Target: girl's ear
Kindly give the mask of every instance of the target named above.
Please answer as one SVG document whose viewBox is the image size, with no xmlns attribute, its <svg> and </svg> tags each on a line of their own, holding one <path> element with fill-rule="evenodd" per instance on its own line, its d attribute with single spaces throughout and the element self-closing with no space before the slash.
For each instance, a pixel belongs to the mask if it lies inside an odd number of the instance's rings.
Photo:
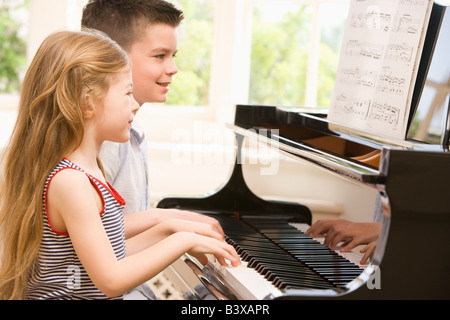
<svg viewBox="0 0 450 320">
<path fill-rule="evenodd" d="M 92 119 L 94 116 L 95 111 L 93 97 L 91 96 L 92 95 L 86 94 L 82 102 L 82 107 L 83 117 L 86 119 Z"/>
</svg>

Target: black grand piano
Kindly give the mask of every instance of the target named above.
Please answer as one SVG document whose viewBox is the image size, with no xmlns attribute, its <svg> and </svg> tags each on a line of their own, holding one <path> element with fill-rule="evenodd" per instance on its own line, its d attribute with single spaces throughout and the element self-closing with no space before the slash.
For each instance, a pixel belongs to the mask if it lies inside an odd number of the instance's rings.
<svg viewBox="0 0 450 320">
<path fill-rule="evenodd" d="M 211 195 L 197 198 L 165 198 L 157 206 L 161 208 L 177 208 L 196 211 L 214 217 L 220 221 L 227 237 L 227 241 L 235 246 L 245 264 L 246 268 L 227 268 L 215 265 L 213 261 L 204 267 L 189 257 L 180 260 L 174 269 L 189 287 L 190 298 L 201 298 L 205 295 L 218 299 L 450 299 L 450 168 L 449 137 L 450 35 L 450 12 L 447 7 L 434 3 L 413 97 L 406 139 L 398 140 L 379 137 L 328 121 L 325 113 L 303 108 L 286 108 L 278 106 L 237 105 L 233 129 L 236 135 L 237 147 L 236 163 L 230 178 L 223 188 Z M 296 224 L 311 224 L 311 210 L 304 204 L 264 200 L 253 193 L 246 184 L 242 170 L 241 152 L 244 139 L 254 139 L 276 144 L 278 150 L 294 159 L 305 160 L 331 173 L 342 175 L 355 182 L 378 191 L 383 210 L 382 230 L 376 251 L 369 265 L 362 267 L 307 236 Z M 432 103 L 424 97 L 428 88 L 441 88 Z M 429 120 L 433 114 L 438 114 L 434 124 Z M 335 145 L 343 146 L 337 152 Z M 244 272 L 235 276 L 234 271 Z M 180 273 L 189 272 L 189 276 Z"/>
</svg>

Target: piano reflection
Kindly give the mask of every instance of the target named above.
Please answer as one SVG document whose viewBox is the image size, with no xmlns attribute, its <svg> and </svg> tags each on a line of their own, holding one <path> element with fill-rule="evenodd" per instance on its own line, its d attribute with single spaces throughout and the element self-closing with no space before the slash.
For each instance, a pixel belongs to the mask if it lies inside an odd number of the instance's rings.
<svg viewBox="0 0 450 320">
<path fill-rule="evenodd" d="M 237 105 L 233 129 L 236 135 L 237 146 L 236 161 L 231 177 L 222 189 L 210 195 L 196 198 L 165 198 L 157 206 L 161 208 L 177 208 L 196 211 L 214 217 L 219 220 L 226 234 L 227 241 L 235 247 L 242 259 L 242 266 L 236 268 L 220 266 L 212 260 L 204 267 L 187 255 L 175 263 L 168 272 L 175 282 L 182 283 L 184 292 L 191 299 L 201 298 L 206 291 L 208 296 L 218 299 L 450 299 L 450 205 L 449 198 L 450 186 L 449 119 L 450 47 L 450 12 L 446 6 L 434 4 L 421 59 L 408 121 L 408 133 L 404 139 L 389 139 L 329 121 L 324 113 L 311 112 L 304 108 L 285 108 L 277 106 Z M 375 254 L 368 265 L 360 266 L 357 259 L 329 249 L 318 239 L 312 239 L 303 232 L 313 222 L 310 208 L 305 204 L 265 200 L 250 190 L 243 176 L 241 155 L 243 143 L 246 139 L 275 144 L 279 152 L 302 165 L 305 161 L 332 174 L 340 175 L 351 183 L 375 190 L 380 196 L 383 209 L 382 229 Z M 335 145 L 343 146 L 336 151 Z"/>
</svg>

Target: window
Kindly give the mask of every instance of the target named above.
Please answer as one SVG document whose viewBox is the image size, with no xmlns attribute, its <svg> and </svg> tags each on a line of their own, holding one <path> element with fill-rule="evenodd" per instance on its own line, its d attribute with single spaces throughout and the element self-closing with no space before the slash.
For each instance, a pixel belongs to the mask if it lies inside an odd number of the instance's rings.
<svg viewBox="0 0 450 320">
<path fill-rule="evenodd" d="M 20 89 L 21 78 L 26 68 L 26 42 L 28 10 L 28 0 L 0 0 L 0 102 L 0 151 L 7 142 L 14 125 L 16 117 L 16 108 L 18 101 L 18 93 Z"/>
<path fill-rule="evenodd" d="M 311 106 L 328 106 L 333 90 L 341 39 L 349 0 L 169 0 L 184 11 L 186 17 L 179 30 L 180 35 L 179 52 L 176 61 L 180 71 L 175 77 L 167 104 L 142 108 L 143 120 L 152 119 L 149 127 L 166 126 L 169 120 L 172 126 L 186 125 L 186 121 L 205 120 L 221 124 L 233 121 L 234 104 L 274 104 L 288 106 L 306 105 Z M 29 23 L 28 60 L 32 58 L 36 49 L 47 34 L 59 29 L 78 29 L 82 8 L 87 0 L 4 0 L 0 3 L 29 3 L 30 17 Z M 161 131 L 167 136 L 168 129 L 164 127 Z M 179 118 L 181 123 L 174 123 Z"/>
<path fill-rule="evenodd" d="M 212 47 L 214 16 L 214 1 L 208 0 L 176 0 L 171 2 L 183 11 L 185 18 L 179 28 L 179 57 L 176 61 L 179 71 L 173 84 L 171 92 L 168 97 L 167 104 L 174 105 L 205 106 L 209 104 L 209 93 L 208 89 L 210 80 Z"/>
<path fill-rule="evenodd" d="M 254 1 L 254 8 L 252 28 L 252 46 L 250 87 L 249 102 L 259 104 L 273 104 L 291 106 L 328 106 L 334 86 L 334 80 L 339 56 L 340 42 L 343 32 L 347 8 L 345 3 L 328 3 L 324 1 L 306 1 L 280 0 L 263 1 Z"/>
<path fill-rule="evenodd" d="M 7 93 L 18 92 L 20 87 L 21 76 L 26 66 L 26 28 L 24 23 L 27 17 L 28 1 L 24 0 L 0 0 L 0 42 L 1 46 L 0 55 L 0 93 Z"/>
</svg>

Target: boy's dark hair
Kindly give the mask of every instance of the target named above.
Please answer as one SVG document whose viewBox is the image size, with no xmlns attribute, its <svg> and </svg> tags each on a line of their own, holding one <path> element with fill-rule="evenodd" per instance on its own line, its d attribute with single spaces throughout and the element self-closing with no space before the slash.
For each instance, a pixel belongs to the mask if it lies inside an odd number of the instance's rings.
<svg viewBox="0 0 450 320">
<path fill-rule="evenodd" d="M 157 24 L 164 24 L 176 27 L 180 24 L 183 19 L 183 12 L 178 9 L 172 4 L 163 0 L 90 0 L 84 8 L 81 23 L 82 28 L 95 29 L 103 32 L 114 40 L 126 50 L 129 50 L 132 44 L 140 38 L 144 29 L 150 25 Z"/>
</svg>

